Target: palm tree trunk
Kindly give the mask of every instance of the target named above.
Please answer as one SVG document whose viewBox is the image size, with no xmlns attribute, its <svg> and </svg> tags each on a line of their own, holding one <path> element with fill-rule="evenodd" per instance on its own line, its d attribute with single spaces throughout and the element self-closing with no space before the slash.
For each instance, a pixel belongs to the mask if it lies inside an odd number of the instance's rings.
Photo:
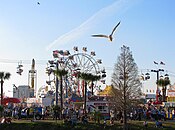
<svg viewBox="0 0 175 130">
<path fill-rule="evenodd" d="M 164 103 L 164 87 L 162 87 L 162 100 Z"/>
<path fill-rule="evenodd" d="M 82 97 L 84 97 L 84 90 L 85 82 L 86 81 L 82 80 Z"/>
<path fill-rule="evenodd" d="M 162 101 L 165 102 L 166 100 L 166 87 L 165 85 L 162 89 L 162 99 L 163 97 Z"/>
<path fill-rule="evenodd" d="M 56 74 L 56 86 L 55 97 L 56 105 L 58 105 L 58 86 L 59 82 L 58 84 L 59 80 L 58 82 L 58 76 Z M 56 69 L 58 70 L 58 62 L 56 65 Z"/>
<path fill-rule="evenodd" d="M 78 96 L 80 96 L 80 82 L 78 78 Z"/>
<path fill-rule="evenodd" d="M 1 80 L 1 106 L 3 103 L 3 80 Z"/>
<path fill-rule="evenodd" d="M 56 77 L 56 88 L 55 97 L 56 105 L 58 105 L 58 77 Z"/>
<path fill-rule="evenodd" d="M 60 98 L 61 102 L 60 100 L 61 104 L 61 111 L 62 113 L 63 106 L 63 86 L 62 81 L 63 83 L 62 79 L 62 75 L 60 78 Z M 62 114 L 61 115 L 61 120 L 62 118 Z"/>
<path fill-rule="evenodd" d="M 84 88 L 85 86 L 84 97 L 84 113 L 86 116 L 86 103 L 87 91 L 87 82 L 85 80 L 85 84 Z"/>
<path fill-rule="evenodd" d="M 165 85 L 165 92 L 164 90 L 165 98 L 165 103 L 167 101 L 166 96 L 166 91 L 167 87 Z"/>
<path fill-rule="evenodd" d="M 91 87 L 92 93 L 91 91 L 92 95 L 94 95 L 93 88 L 93 82 L 92 80 Z"/>
</svg>

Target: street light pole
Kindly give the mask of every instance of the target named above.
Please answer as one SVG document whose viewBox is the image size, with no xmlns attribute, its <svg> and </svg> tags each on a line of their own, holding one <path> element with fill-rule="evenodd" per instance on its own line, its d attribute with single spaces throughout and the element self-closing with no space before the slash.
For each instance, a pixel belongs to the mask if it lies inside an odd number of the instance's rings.
<svg viewBox="0 0 175 130">
<path fill-rule="evenodd" d="M 151 70 L 151 72 L 155 72 L 157 76 L 156 82 L 157 81 L 158 83 L 159 77 L 159 72 L 161 71 L 165 71 L 163 69 L 159 69 L 157 70 Z M 158 99 L 159 95 L 159 88 L 157 83 L 156 97 L 156 102 L 159 102 L 159 97 Z"/>
</svg>

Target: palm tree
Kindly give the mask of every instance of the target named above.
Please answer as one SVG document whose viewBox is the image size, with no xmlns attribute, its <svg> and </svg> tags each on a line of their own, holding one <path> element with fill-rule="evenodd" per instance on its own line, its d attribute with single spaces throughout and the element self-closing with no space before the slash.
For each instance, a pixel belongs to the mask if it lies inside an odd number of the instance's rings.
<svg viewBox="0 0 175 130">
<path fill-rule="evenodd" d="M 62 112 L 63 106 L 63 76 L 67 75 L 68 71 L 64 69 L 56 69 L 54 72 L 59 79 L 60 77 L 60 96 L 61 108 L 60 106 Z M 58 102 L 58 97 L 56 97 L 56 102 Z M 58 93 L 57 91 L 56 93 Z M 57 86 L 56 85 L 56 87 L 57 87 Z M 57 88 L 57 90 L 58 90 L 58 89 Z M 56 103 L 56 105 L 57 105 L 57 104 Z"/>
<path fill-rule="evenodd" d="M 93 75 L 90 77 L 91 83 L 91 92 L 93 96 L 94 94 L 93 90 L 94 91 L 93 89 L 94 87 L 94 83 L 92 82 L 97 81 L 101 79 L 101 76 L 99 75 Z"/>
<path fill-rule="evenodd" d="M 159 79 L 157 82 L 158 85 L 161 86 L 162 86 L 162 101 L 165 102 L 166 100 L 166 95 L 167 85 L 171 84 L 170 83 L 170 81 L 168 77 L 163 78 L 165 79 Z"/>
<path fill-rule="evenodd" d="M 92 74 L 90 73 L 80 73 L 80 78 L 84 80 L 85 81 L 84 88 L 85 86 L 84 95 L 84 113 L 86 116 L 86 106 L 87 92 L 87 85 L 90 80 L 91 82 Z"/>
<path fill-rule="evenodd" d="M 10 78 L 11 74 L 8 72 L 0 72 L 0 76 L 1 90 L 1 104 L 2 106 L 3 98 L 3 86 L 4 80 L 8 79 L 7 80 Z"/>
</svg>

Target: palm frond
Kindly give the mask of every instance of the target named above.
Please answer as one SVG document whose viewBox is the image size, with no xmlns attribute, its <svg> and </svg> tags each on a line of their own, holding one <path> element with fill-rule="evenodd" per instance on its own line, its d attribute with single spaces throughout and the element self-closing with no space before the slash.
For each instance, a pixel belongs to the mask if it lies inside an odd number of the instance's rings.
<svg viewBox="0 0 175 130">
<path fill-rule="evenodd" d="M 58 70 L 54 70 L 54 74 L 56 74 L 56 76 L 60 77 L 64 76 L 68 74 L 68 71 L 64 69 L 56 69 Z"/>
<path fill-rule="evenodd" d="M 6 73 L 5 74 L 4 79 L 8 79 L 7 80 L 10 78 L 11 74 L 8 72 Z"/>
</svg>

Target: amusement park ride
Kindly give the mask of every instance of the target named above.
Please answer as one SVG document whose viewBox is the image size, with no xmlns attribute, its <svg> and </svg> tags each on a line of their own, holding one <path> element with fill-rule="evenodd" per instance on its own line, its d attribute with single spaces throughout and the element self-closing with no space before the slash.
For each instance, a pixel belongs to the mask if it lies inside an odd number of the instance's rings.
<svg viewBox="0 0 175 130">
<path fill-rule="evenodd" d="M 37 71 L 35 69 L 35 61 L 36 60 L 32 59 L 32 63 L 31 70 L 29 70 L 28 77 L 28 85 L 30 86 L 34 93 L 35 98 L 36 96 L 37 87 L 36 83 L 37 79 L 36 80 L 37 75 Z"/>
<path fill-rule="evenodd" d="M 69 102 L 83 102 L 84 97 L 93 95 L 93 94 L 99 90 L 100 90 L 100 86 L 105 83 L 105 79 L 106 75 L 105 68 L 101 66 L 102 62 L 102 60 L 100 59 L 96 59 L 96 55 L 95 51 L 90 51 L 92 52 L 88 53 L 87 47 L 83 47 L 81 52 L 77 46 L 73 47 L 73 54 L 70 53 L 70 51 L 66 50 L 65 51 L 61 50 L 57 50 L 53 51 L 53 60 L 49 60 L 47 64 L 46 73 L 48 74 L 49 80 L 45 82 L 48 84 L 45 86 L 40 87 L 37 92 L 37 72 L 35 68 L 35 61 L 33 58 L 31 68 L 28 73 L 28 83 L 30 94 L 29 98 L 50 98 L 54 100 L 55 104 L 59 104 L 61 100 L 61 93 L 62 91 L 63 103 L 66 104 L 72 104 Z M 85 81 L 77 76 L 79 73 L 83 73 L 92 74 L 92 76 L 98 76 L 100 77 L 99 81 L 94 80 L 93 82 L 89 81 L 87 85 L 88 85 L 87 93 L 85 96 Z M 63 86 L 63 90 L 61 91 L 59 87 L 61 83 L 59 77 L 54 74 L 54 70 L 65 70 L 69 73 L 67 75 L 63 76 L 63 80 L 62 84 Z M 22 63 L 18 64 L 17 71 L 17 73 L 21 75 L 23 71 L 22 67 L 23 67 Z M 17 93 L 20 93 L 20 89 L 19 92 Z M 33 94 L 30 93 L 33 92 Z"/>
<path fill-rule="evenodd" d="M 162 100 L 163 92 L 163 88 L 161 93 L 160 87 L 158 83 L 159 79 L 163 77 L 162 75 L 160 76 L 158 76 L 162 73 L 160 72 L 164 72 L 164 69 L 153 69 L 149 71 L 152 72 L 156 73 L 156 86 L 157 84 L 156 91 L 156 98 L 154 102 L 152 103 L 155 105 L 162 105 L 163 102 L 165 102 L 165 100 Z M 144 74 L 146 75 L 142 74 L 141 78 L 142 80 L 146 80 L 150 79 L 150 74 L 148 73 Z M 168 78 L 169 75 L 167 74 L 165 74 L 165 79 Z M 165 62 L 164 64 L 161 60 L 160 65 L 165 65 Z M 154 61 L 154 64 L 159 65 L 159 63 Z"/>
<path fill-rule="evenodd" d="M 20 75 L 22 75 L 23 70 L 22 67 L 23 67 L 22 62 L 19 62 L 18 65 L 16 74 L 17 73 Z"/>
<path fill-rule="evenodd" d="M 96 81 L 92 84 L 94 85 L 92 86 L 89 84 L 89 88 L 92 89 L 91 87 L 98 89 L 97 85 L 98 85 L 101 83 L 105 83 L 104 77 L 105 78 L 106 77 L 106 73 L 104 68 L 100 69 L 100 64 L 102 64 L 102 60 L 101 59 L 97 59 L 96 61 L 95 56 L 96 56 L 95 51 L 91 51 L 89 55 L 87 52 L 87 47 L 83 47 L 81 52 L 80 53 L 78 47 L 73 47 L 74 53 L 73 52 L 72 56 L 68 50 L 65 51 L 61 50 L 57 50 L 53 51 L 53 54 L 54 60 L 49 60 L 49 65 L 46 69 L 47 75 L 48 73 L 49 79 L 50 80 L 45 82 L 52 87 L 52 82 L 56 86 L 55 90 L 58 86 L 56 85 L 60 84 L 59 80 L 58 83 L 54 81 L 58 78 L 54 76 L 56 75 L 51 75 L 53 74 L 52 72 L 56 69 L 64 69 L 69 72 L 68 73 L 63 79 L 63 92 L 64 102 L 66 102 L 68 100 L 73 100 L 77 102 L 80 102 L 81 98 L 85 96 L 84 93 L 84 84 L 85 82 L 79 78 L 78 77 L 78 73 L 89 73 L 93 75 L 97 75 L 101 76 L 101 81 L 103 82 Z M 90 91 L 89 93 L 88 91 L 88 95 L 91 95 Z M 53 77 L 52 81 L 50 78 Z M 60 96 L 60 91 L 59 94 Z"/>
<path fill-rule="evenodd" d="M 35 69 L 35 61 L 36 60 L 32 59 L 32 63 L 31 68 L 28 72 L 28 85 L 21 85 L 17 87 L 16 87 L 14 83 L 13 88 L 14 86 L 13 92 L 13 96 L 19 98 L 31 98 L 36 97 L 36 93 L 37 87 L 36 83 L 37 81 L 36 76 L 37 78 L 37 71 Z M 22 67 L 23 67 L 22 62 L 19 62 L 18 65 L 17 70 L 17 74 L 22 75 L 23 70 Z"/>
</svg>

